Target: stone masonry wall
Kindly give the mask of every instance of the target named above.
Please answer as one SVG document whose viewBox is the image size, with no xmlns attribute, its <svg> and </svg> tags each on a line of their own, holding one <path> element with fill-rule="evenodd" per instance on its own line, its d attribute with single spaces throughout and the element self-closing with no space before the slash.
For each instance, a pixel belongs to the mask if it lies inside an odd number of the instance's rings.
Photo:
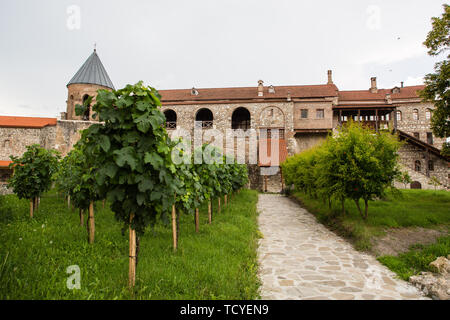
<svg viewBox="0 0 450 320">
<path fill-rule="evenodd" d="M 427 143 L 427 132 L 432 132 L 430 125 L 430 120 L 426 118 L 426 111 L 434 108 L 432 103 L 407 103 L 405 104 L 400 104 L 397 108 L 398 111 L 401 111 L 401 120 L 397 120 L 397 128 L 411 135 L 415 132 L 419 133 L 419 139 Z M 442 149 L 442 145 L 445 141 L 445 139 L 437 137 L 433 135 L 433 146 L 439 149 Z M 418 120 L 414 120 L 413 115 L 414 109 L 418 109 Z"/>
</svg>

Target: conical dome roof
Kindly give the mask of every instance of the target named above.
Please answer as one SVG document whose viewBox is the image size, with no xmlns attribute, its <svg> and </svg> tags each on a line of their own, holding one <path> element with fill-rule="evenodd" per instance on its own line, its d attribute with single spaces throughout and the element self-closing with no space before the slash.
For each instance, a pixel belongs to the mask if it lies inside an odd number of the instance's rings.
<svg viewBox="0 0 450 320">
<path fill-rule="evenodd" d="M 95 48 L 94 51 L 89 57 L 78 71 L 69 82 L 67 86 L 71 84 L 95 84 L 103 86 L 114 89 L 114 86 L 107 73 L 97 54 Z"/>
</svg>

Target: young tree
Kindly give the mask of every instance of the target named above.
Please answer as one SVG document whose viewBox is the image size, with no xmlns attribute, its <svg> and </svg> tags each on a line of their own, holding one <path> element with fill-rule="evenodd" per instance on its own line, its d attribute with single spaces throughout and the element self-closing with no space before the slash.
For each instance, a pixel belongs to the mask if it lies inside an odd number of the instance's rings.
<svg viewBox="0 0 450 320">
<path fill-rule="evenodd" d="M 431 120 L 431 126 L 434 134 L 439 137 L 445 138 L 450 136 L 450 57 L 450 53 L 444 60 L 435 64 L 435 72 L 425 75 L 425 88 L 420 94 L 425 101 L 433 102 L 435 108 Z M 443 53 L 444 54 L 449 50 L 450 42 L 450 6 L 447 4 L 443 4 L 444 12 L 441 17 L 432 17 L 432 29 L 428 34 L 424 44 L 429 49 L 428 54 L 431 56 L 436 56 Z M 447 143 L 441 152 L 446 155 L 450 155 L 450 147 Z"/>
<path fill-rule="evenodd" d="M 18 157 L 11 156 L 12 163 L 9 165 L 15 172 L 8 182 L 8 187 L 13 189 L 13 192 L 21 199 L 30 199 L 30 217 L 32 218 L 35 210 L 38 205 L 38 199 L 42 194 L 50 189 L 52 184 L 52 178 L 57 169 L 60 156 L 58 152 L 54 150 L 47 150 L 41 147 L 37 143 L 26 147 L 27 151 L 20 158 Z"/>
<path fill-rule="evenodd" d="M 429 178 L 428 184 L 434 186 L 435 192 L 437 188 L 438 187 L 442 184 L 441 183 L 436 177 L 437 176 L 433 176 Z"/>
<path fill-rule="evenodd" d="M 134 85 L 128 85 L 123 89 L 111 91 L 99 90 L 93 110 L 103 124 L 94 124 L 83 132 L 83 139 L 85 143 L 85 152 L 87 159 L 92 158 L 92 163 L 97 163 L 98 167 L 93 174 L 101 195 L 106 195 L 111 204 L 111 208 L 117 219 L 129 227 L 129 284 L 132 288 L 135 284 L 136 262 L 136 232 L 141 235 L 148 225 L 155 222 L 158 216 L 165 216 L 170 212 L 175 201 L 175 196 L 179 191 L 180 184 L 176 176 L 176 167 L 171 158 L 171 143 L 164 126 L 165 118 L 160 109 L 160 96 L 154 88 L 144 86 L 141 81 Z"/>
<path fill-rule="evenodd" d="M 405 171 L 400 173 L 397 179 L 399 182 L 404 184 L 405 189 L 407 189 L 407 185 L 411 183 L 412 181 L 410 176 L 407 171 Z"/>
</svg>

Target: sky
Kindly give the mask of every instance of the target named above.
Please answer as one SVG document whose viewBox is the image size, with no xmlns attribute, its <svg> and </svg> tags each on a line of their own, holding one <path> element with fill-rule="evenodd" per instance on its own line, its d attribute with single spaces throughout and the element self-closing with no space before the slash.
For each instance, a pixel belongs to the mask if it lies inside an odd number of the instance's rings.
<svg viewBox="0 0 450 320">
<path fill-rule="evenodd" d="M 264 80 L 264 85 L 301 85 L 324 84 L 327 80 L 327 70 L 333 70 L 333 81 L 340 90 L 364 90 L 370 88 L 370 77 L 377 77 L 378 88 L 391 88 L 402 81 L 407 85 L 421 84 L 424 75 L 433 71 L 434 64 L 440 58 L 430 57 L 422 44 L 431 28 L 431 17 L 442 15 L 444 0 L 371 0 L 312 1 L 289 0 L 194 0 L 188 1 L 164 0 L 92 1 L 72 0 L 0 0 L 0 115 L 55 117 L 66 110 L 67 90 L 66 85 L 92 52 L 95 44 L 98 54 L 116 89 L 141 81 L 158 89 L 256 86 L 259 79 Z"/>
</svg>

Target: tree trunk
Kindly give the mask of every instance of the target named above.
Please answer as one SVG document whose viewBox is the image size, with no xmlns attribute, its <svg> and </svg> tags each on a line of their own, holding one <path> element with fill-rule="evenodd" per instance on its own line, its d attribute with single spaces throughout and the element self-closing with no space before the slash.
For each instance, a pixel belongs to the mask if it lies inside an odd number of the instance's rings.
<svg viewBox="0 0 450 320">
<path fill-rule="evenodd" d="M 354 199 L 355 203 L 362 218 L 364 219 L 364 214 L 363 214 L 359 204 L 359 199 Z"/>
<path fill-rule="evenodd" d="M 130 216 L 129 237 L 129 287 L 132 288 L 135 286 L 136 266 L 136 232 L 132 227 L 132 221 L 134 217 L 134 213 L 131 213 Z"/>
<path fill-rule="evenodd" d="M 173 242 L 173 250 L 176 251 L 177 249 L 177 229 L 176 212 L 175 205 L 173 205 L 172 208 L 172 224 Z"/>
<path fill-rule="evenodd" d="M 33 218 L 34 208 L 33 198 L 32 200 L 31 198 L 30 203 L 30 218 Z"/>
<path fill-rule="evenodd" d="M 197 207 L 195 210 L 195 229 L 196 233 L 199 233 L 199 210 Z"/>
<path fill-rule="evenodd" d="M 227 206 L 228 199 L 228 195 L 226 193 L 224 196 L 224 206 Z"/>
<path fill-rule="evenodd" d="M 365 212 L 364 219 L 367 220 L 368 218 L 368 199 L 364 199 L 365 207 Z"/>
<path fill-rule="evenodd" d="M 208 221 L 210 225 L 212 222 L 212 209 L 211 200 L 209 200 L 208 203 Z"/>
<path fill-rule="evenodd" d="M 95 228 L 94 209 L 94 202 L 92 201 L 89 206 L 89 242 L 90 244 L 94 243 L 95 232 Z"/>
<path fill-rule="evenodd" d="M 218 200 L 218 211 L 217 209 L 218 213 L 221 211 L 221 198 L 219 195 Z"/>
<path fill-rule="evenodd" d="M 138 260 L 140 248 L 140 238 L 137 234 L 136 237 L 136 260 L 135 258 L 136 262 L 136 270 L 138 265 Z"/>
<path fill-rule="evenodd" d="M 68 208 L 70 211 L 71 198 L 69 194 L 67 197 L 67 202 Z"/>
<path fill-rule="evenodd" d="M 82 209 L 79 209 L 80 225 L 81 226 L 85 225 L 84 224 L 84 213 Z"/>
</svg>

